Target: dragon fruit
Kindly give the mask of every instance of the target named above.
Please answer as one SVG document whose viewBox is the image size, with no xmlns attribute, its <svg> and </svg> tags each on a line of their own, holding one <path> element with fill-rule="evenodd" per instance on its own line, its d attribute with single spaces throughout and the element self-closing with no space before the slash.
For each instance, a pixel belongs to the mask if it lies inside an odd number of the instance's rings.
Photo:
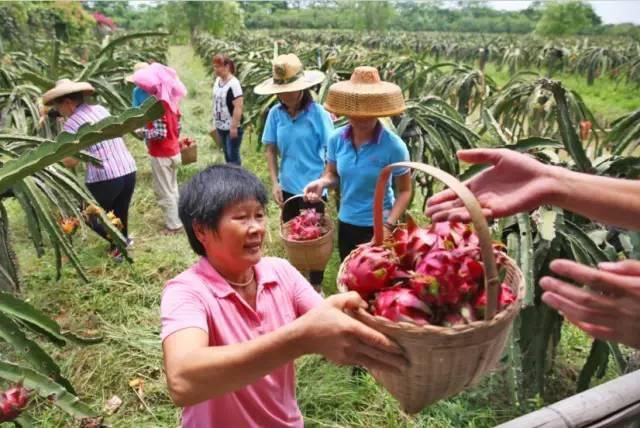
<svg viewBox="0 0 640 428">
<path fill-rule="evenodd" d="M 435 296 L 437 304 L 444 305 L 457 305 L 465 300 L 469 300 L 477 291 L 477 284 L 482 277 L 483 273 L 482 265 L 463 250 L 452 250 L 450 251 L 440 250 L 430 252 L 427 256 L 422 259 L 416 267 L 415 274 L 434 278 L 438 285 L 438 288 L 430 287 L 430 292 L 437 291 Z"/>
<path fill-rule="evenodd" d="M 487 297 L 484 288 L 484 271 L 478 237 L 471 226 L 455 222 L 437 222 L 426 228 L 420 228 L 411 217 L 405 226 L 397 227 L 379 248 L 369 244 L 362 245 L 351 255 L 343 268 L 340 282 L 349 289 L 359 292 L 364 299 L 373 301 L 371 312 L 394 321 L 409 321 L 419 325 L 433 325 L 452 326 L 470 324 L 484 317 Z M 506 284 L 501 285 L 499 311 L 515 301 L 516 297 Z M 499 268 L 505 261 L 505 246 L 495 243 L 492 248 Z"/>
<path fill-rule="evenodd" d="M 438 237 L 429 230 L 419 227 L 415 222 L 411 216 L 408 216 L 408 220 L 406 228 L 396 228 L 392 234 L 394 251 L 398 258 L 400 265 L 406 269 L 412 269 L 415 265 L 416 261 L 425 256 L 438 241 Z"/>
<path fill-rule="evenodd" d="M 397 286 L 395 287 L 381 291 L 377 294 L 374 306 L 374 314 L 381 316 L 396 322 L 401 321 L 410 322 L 419 325 L 428 325 L 431 314 L 429 306 L 422 301 L 411 289 L 404 288 Z"/>
<path fill-rule="evenodd" d="M 500 287 L 499 296 L 498 294 L 499 304 L 498 311 L 504 310 L 508 305 L 516 301 L 516 296 L 510 287 L 506 284 L 502 283 Z M 477 295 L 476 299 L 472 303 L 473 306 L 479 318 L 484 318 L 485 313 L 487 304 L 487 297 L 486 290 L 483 289 L 481 293 Z"/>
<path fill-rule="evenodd" d="M 374 246 L 371 244 L 363 244 L 356 249 L 354 253 L 351 254 L 339 280 L 343 284 L 350 290 L 358 292 L 364 299 L 368 299 L 371 294 L 379 290 L 392 284 L 396 268 L 396 259 L 393 253 L 388 249 Z"/>
<path fill-rule="evenodd" d="M 294 218 L 289 225 L 287 233 L 287 238 L 291 240 L 300 241 L 305 241 L 319 238 L 327 232 L 327 228 L 324 226 L 323 215 L 312 208 L 313 209 L 305 209 L 301 210 L 299 215 Z"/>
<path fill-rule="evenodd" d="M 13 421 L 27 407 L 30 397 L 29 392 L 20 384 L 19 384 L 5 391 L 0 394 L 0 423 L 4 422 Z"/>
</svg>

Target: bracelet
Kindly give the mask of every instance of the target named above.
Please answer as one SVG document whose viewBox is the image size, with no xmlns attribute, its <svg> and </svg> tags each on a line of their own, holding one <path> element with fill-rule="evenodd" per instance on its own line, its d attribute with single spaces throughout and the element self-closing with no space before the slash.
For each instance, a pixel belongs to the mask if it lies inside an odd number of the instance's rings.
<svg viewBox="0 0 640 428">
<path fill-rule="evenodd" d="M 383 226 L 390 231 L 393 231 L 395 229 L 396 225 L 388 222 L 384 222 Z"/>
</svg>

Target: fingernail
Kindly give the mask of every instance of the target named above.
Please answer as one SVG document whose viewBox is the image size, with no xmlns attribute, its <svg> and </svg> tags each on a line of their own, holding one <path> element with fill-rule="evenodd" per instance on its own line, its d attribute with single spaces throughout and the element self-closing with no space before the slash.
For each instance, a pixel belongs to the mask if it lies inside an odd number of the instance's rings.
<svg viewBox="0 0 640 428">
<path fill-rule="evenodd" d="M 539 282 L 540 286 L 544 288 L 550 285 L 551 279 L 551 278 L 546 276 L 542 278 L 541 278 Z"/>
</svg>

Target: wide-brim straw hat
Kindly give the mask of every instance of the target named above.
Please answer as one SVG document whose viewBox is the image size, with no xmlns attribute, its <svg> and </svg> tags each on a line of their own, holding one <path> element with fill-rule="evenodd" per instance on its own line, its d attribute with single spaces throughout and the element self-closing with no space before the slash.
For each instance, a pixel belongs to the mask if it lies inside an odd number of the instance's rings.
<svg viewBox="0 0 640 428">
<path fill-rule="evenodd" d="M 335 83 L 330 86 L 324 106 L 326 110 L 335 114 L 350 117 L 384 117 L 397 115 L 407 110 L 401 88 L 394 83 L 382 81 L 376 68 L 368 66 L 356 67 L 349 80 Z"/>
<path fill-rule="evenodd" d="M 272 63 L 272 77 L 254 87 L 254 92 L 259 95 L 270 95 L 304 90 L 321 83 L 325 78 L 325 74 L 317 70 L 305 70 L 299 58 L 293 54 L 285 54 L 275 58 Z"/>
<path fill-rule="evenodd" d="M 145 68 L 149 66 L 149 63 L 145 62 L 139 62 L 134 65 L 133 69 L 133 73 L 127 76 L 125 79 L 128 82 L 133 83 L 133 77 L 135 73 L 141 69 Z"/>
<path fill-rule="evenodd" d="M 54 100 L 63 96 L 75 93 L 82 93 L 85 95 L 92 95 L 95 91 L 94 87 L 89 82 L 78 82 L 67 79 L 62 79 L 57 81 L 55 87 L 49 90 L 43 94 L 42 99 L 44 105 L 51 105 Z"/>
</svg>

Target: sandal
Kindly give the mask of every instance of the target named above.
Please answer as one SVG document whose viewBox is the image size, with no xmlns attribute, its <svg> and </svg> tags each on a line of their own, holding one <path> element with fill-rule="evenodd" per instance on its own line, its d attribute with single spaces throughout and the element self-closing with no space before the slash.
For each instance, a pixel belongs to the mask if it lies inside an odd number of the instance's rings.
<svg viewBox="0 0 640 428">
<path fill-rule="evenodd" d="M 175 235 L 179 233 L 183 230 L 183 226 L 173 229 L 166 228 L 161 232 L 166 236 L 170 236 Z"/>
</svg>

